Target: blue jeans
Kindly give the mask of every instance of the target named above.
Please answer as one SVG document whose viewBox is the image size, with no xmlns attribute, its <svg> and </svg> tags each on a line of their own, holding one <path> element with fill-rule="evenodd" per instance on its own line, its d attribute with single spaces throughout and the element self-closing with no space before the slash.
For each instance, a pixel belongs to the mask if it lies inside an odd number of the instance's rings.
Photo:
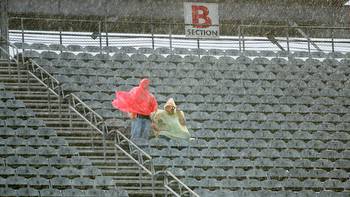
<svg viewBox="0 0 350 197">
<path fill-rule="evenodd" d="M 134 119 L 131 124 L 131 139 L 135 139 L 139 138 L 148 139 L 149 137 L 150 132 L 151 128 L 151 123 L 150 119 L 142 118 L 137 117 L 137 118 Z"/>
</svg>

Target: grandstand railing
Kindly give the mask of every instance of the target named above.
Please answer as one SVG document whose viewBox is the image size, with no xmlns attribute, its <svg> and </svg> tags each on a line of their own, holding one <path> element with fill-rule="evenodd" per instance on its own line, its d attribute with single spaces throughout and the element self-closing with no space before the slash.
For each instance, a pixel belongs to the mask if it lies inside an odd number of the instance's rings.
<svg viewBox="0 0 350 197">
<path fill-rule="evenodd" d="M 39 37 L 41 42 L 53 43 L 65 45 L 72 44 L 79 41 L 79 39 L 84 39 L 84 43 L 89 43 L 100 48 L 100 53 L 106 53 L 103 49 L 104 46 L 133 46 L 141 47 L 145 45 L 149 46 L 154 49 L 159 47 L 180 48 L 186 48 L 203 49 L 212 47 L 217 48 L 221 46 L 228 49 L 236 49 L 240 51 L 244 51 L 258 48 L 258 50 L 283 50 L 275 46 L 277 41 L 286 52 L 297 51 L 317 51 L 322 50 L 328 52 L 333 52 L 337 51 L 346 52 L 350 51 L 350 40 L 340 39 L 339 34 L 343 35 L 348 39 L 350 27 L 335 27 L 313 26 L 275 25 L 236 25 L 227 23 L 219 24 L 220 28 L 226 25 L 231 25 L 233 29 L 232 35 L 215 38 L 192 38 L 174 34 L 174 28 L 192 24 L 154 22 L 150 23 L 120 22 L 113 23 L 104 21 L 94 20 L 53 19 L 27 18 L 13 17 L 9 20 L 20 20 L 22 29 L 18 31 L 11 30 L 9 35 L 18 36 L 18 41 L 31 43 L 37 40 L 31 36 L 42 35 L 45 37 Z M 141 25 L 151 27 L 158 25 L 164 25 L 164 28 L 169 28 L 166 34 L 157 34 L 153 32 L 153 27 L 151 33 L 145 34 L 135 34 L 117 33 L 108 31 L 108 26 L 117 26 L 120 24 L 128 24 L 136 26 Z M 30 25 L 25 22 L 29 20 L 43 20 L 46 22 L 57 22 L 58 28 L 62 31 L 48 32 L 29 31 L 23 27 Z M 64 23 L 75 23 L 82 25 L 79 23 L 94 24 L 99 28 L 94 28 L 94 31 L 88 32 L 62 32 Z M 319 32 L 327 36 L 322 36 L 322 39 L 312 37 L 314 31 Z M 257 33 L 259 37 L 252 37 L 252 30 L 254 31 L 271 32 L 269 33 Z M 316 47 L 317 43 L 322 47 Z M 278 35 L 273 34 L 277 31 Z"/>
<path fill-rule="evenodd" d="M 311 44 L 316 43 L 331 44 L 331 52 L 335 52 L 335 44 L 348 44 L 348 51 L 350 48 L 350 40 L 343 40 L 336 41 L 335 33 L 338 31 L 350 31 L 350 27 L 336 27 L 314 26 L 302 26 L 294 25 L 296 26 L 286 25 L 238 25 L 239 36 L 239 42 L 240 48 L 244 51 L 246 47 L 246 41 L 255 41 L 253 40 L 260 41 L 255 39 L 246 39 L 244 31 L 251 29 L 268 28 L 274 30 L 279 29 L 285 32 L 285 36 L 282 40 L 280 34 L 276 40 L 277 41 L 286 42 L 286 46 L 287 50 L 286 51 L 290 52 L 291 48 L 290 44 L 294 42 L 306 43 L 307 45 L 306 49 L 310 54 L 311 50 Z M 329 40 L 325 40 L 311 39 L 309 35 L 301 31 L 305 31 L 307 32 L 316 30 L 325 31 L 329 31 Z M 288 34 L 292 31 L 297 31 L 302 37 L 293 37 Z M 314 45 L 315 51 L 322 51 L 321 49 Z M 350 37 L 346 37 L 349 39 Z"/>
<path fill-rule="evenodd" d="M 27 69 L 29 74 L 30 74 L 36 79 L 43 85 L 53 94 L 58 97 L 59 96 L 61 95 L 62 91 L 60 82 L 56 79 L 49 73 L 43 68 L 37 64 L 34 60 L 30 59 L 27 63 Z"/>
<path fill-rule="evenodd" d="M 169 171 L 165 171 L 165 177 L 164 184 L 167 190 L 165 196 L 168 196 L 167 191 L 170 191 L 171 194 L 175 196 L 181 197 L 182 196 L 190 196 L 199 197 L 199 195 L 193 192 L 192 191 L 189 187 L 182 182 L 174 175 Z M 180 194 L 179 194 L 175 191 L 180 191 Z M 176 188 L 176 190 L 173 189 Z"/>
<path fill-rule="evenodd" d="M 102 135 L 103 141 L 103 153 L 104 161 L 106 161 L 106 131 L 100 127 L 104 128 L 103 127 L 104 122 L 103 118 L 99 115 L 87 105 L 76 96 L 76 95 L 72 93 L 65 97 L 68 99 L 69 105 L 69 110 L 72 110 L 88 123 L 88 124 Z M 72 128 L 71 116 L 70 119 L 70 125 Z"/>
<path fill-rule="evenodd" d="M 155 179 L 160 176 L 163 175 L 165 191 L 169 191 L 176 196 L 181 196 L 185 195 L 190 196 L 198 196 L 198 195 L 168 171 L 162 172 L 155 172 L 154 166 L 152 161 L 152 157 L 141 149 L 118 130 L 107 126 L 103 118 L 82 101 L 73 93 L 67 94 L 64 92 L 59 81 L 42 67 L 35 62 L 34 60 L 30 59 L 25 60 L 22 54 L 22 64 L 25 64 L 27 69 L 27 77 L 28 91 L 29 89 L 29 75 L 30 75 L 47 88 L 50 108 L 51 104 L 50 93 L 57 97 L 59 106 L 59 121 L 62 122 L 62 106 L 63 100 L 68 100 L 69 106 L 69 110 L 72 110 L 88 123 L 93 128 L 101 134 L 103 138 L 103 155 L 106 162 L 106 138 L 108 134 L 114 134 L 114 146 L 125 154 L 138 165 L 140 170 L 139 177 L 140 189 L 142 189 L 142 170 L 151 176 L 153 196 L 155 196 L 154 188 L 155 184 Z M 18 64 L 18 70 L 20 61 L 18 59 L 21 54 L 17 53 L 17 57 L 9 57 L 9 63 L 13 58 L 17 58 L 15 62 Z M 115 156 L 116 154 L 115 162 L 117 168 L 117 150 L 115 150 Z M 72 126 L 72 116 L 69 120 Z M 174 180 L 169 183 L 168 179 Z M 1 47 L 0 50 L 7 51 Z M 124 150 L 126 146 L 128 150 Z M 176 192 L 180 190 L 180 194 Z"/>
<path fill-rule="evenodd" d="M 48 91 L 48 103 L 49 111 L 51 111 L 51 94 L 52 94 L 57 97 L 59 106 L 59 121 L 61 124 L 62 118 L 62 98 L 61 96 L 63 92 L 60 82 L 56 79 L 48 72 L 43 68 L 37 64 L 34 60 L 30 59 L 28 61 L 23 63 L 26 65 L 27 71 L 27 88 L 29 92 L 30 86 L 30 82 L 29 75 L 30 75 L 34 78 L 44 86 L 45 86 Z"/>
</svg>

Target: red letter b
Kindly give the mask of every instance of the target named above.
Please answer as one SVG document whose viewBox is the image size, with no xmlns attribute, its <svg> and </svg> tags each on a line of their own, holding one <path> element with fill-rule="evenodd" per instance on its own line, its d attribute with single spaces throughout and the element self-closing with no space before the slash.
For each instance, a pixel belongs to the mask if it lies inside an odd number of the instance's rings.
<svg viewBox="0 0 350 197">
<path fill-rule="evenodd" d="M 208 8 L 204 6 L 200 6 L 192 5 L 192 21 L 193 27 L 198 28 L 205 28 L 211 25 L 211 20 L 208 16 L 209 12 Z M 204 19 L 204 23 L 199 23 L 199 19 Z M 202 12 L 200 15 L 199 11 L 203 11 Z"/>
</svg>

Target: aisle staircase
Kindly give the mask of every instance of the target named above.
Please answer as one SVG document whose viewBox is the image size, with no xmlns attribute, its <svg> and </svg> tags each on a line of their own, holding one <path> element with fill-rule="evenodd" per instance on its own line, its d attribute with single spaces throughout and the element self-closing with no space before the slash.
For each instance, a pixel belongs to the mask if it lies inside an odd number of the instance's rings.
<svg viewBox="0 0 350 197">
<path fill-rule="evenodd" d="M 60 111 L 58 98 L 47 90 L 48 89 L 28 74 L 25 66 L 20 66 L 18 70 L 17 63 L 10 63 L 0 60 L 0 82 L 4 84 L 6 89 L 14 93 L 17 99 L 22 100 L 25 104 L 27 108 L 31 108 L 36 114 L 36 117 L 41 119 L 45 122 L 47 126 L 56 130 L 59 136 L 63 137 L 68 141 L 69 145 L 79 150 L 80 156 L 87 156 L 92 161 L 94 166 L 98 167 L 102 171 L 103 175 L 112 177 L 116 185 L 121 188 L 127 190 L 130 196 L 152 196 L 152 179 L 140 169 L 138 165 L 115 147 L 113 139 L 106 139 L 106 158 L 104 158 L 103 150 L 102 135 L 97 132 L 72 110 L 69 110 L 68 103 L 64 100 Z M 159 179 L 154 189 L 155 195 L 164 196 L 164 187 Z"/>
</svg>

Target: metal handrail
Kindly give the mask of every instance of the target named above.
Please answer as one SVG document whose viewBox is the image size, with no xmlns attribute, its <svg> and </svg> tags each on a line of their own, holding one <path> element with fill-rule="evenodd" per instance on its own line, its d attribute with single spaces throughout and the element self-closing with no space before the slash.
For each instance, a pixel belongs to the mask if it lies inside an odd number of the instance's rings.
<svg viewBox="0 0 350 197">
<path fill-rule="evenodd" d="M 98 23 L 100 28 L 101 23 L 109 24 L 107 23 L 117 23 L 126 24 L 124 23 L 133 24 L 147 24 L 152 26 L 156 24 L 162 24 L 171 26 L 172 25 L 196 25 L 191 23 L 187 24 L 186 23 L 166 22 L 161 21 L 161 22 L 154 21 L 146 22 L 125 21 L 115 22 L 110 22 L 103 20 L 68 19 L 46 18 L 45 19 L 41 18 L 21 17 L 10 17 L 10 19 L 21 19 L 21 23 L 27 19 L 34 20 L 57 21 L 67 21 L 71 22 L 74 21 L 82 22 L 83 21 L 87 22 Z M 300 28 L 314 29 L 318 29 L 339 30 L 349 30 L 350 27 L 332 26 L 327 27 L 323 26 L 309 26 L 303 25 L 296 27 L 290 26 L 289 24 L 285 25 L 281 25 L 259 24 L 241 24 L 239 25 L 235 25 L 239 31 L 243 33 L 243 29 L 253 28 L 282 28 L 288 30 Z M 152 32 L 150 36 L 142 35 L 144 36 L 132 35 L 134 36 L 122 35 L 114 35 L 106 34 L 102 34 L 104 33 L 101 28 L 98 35 L 100 38 L 105 38 L 114 37 L 137 38 L 152 38 L 150 39 L 159 38 L 169 38 L 170 40 L 174 39 L 197 40 L 209 39 L 212 40 L 221 40 L 221 38 L 199 38 L 179 37 L 171 35 L 171 37 L 168 35 L 160 36 L 162 35 L 156 35 Z M 79 34 L 59 33 L 49 33 L 52 35 L 79 36 Z M 234 25 L 235 24 L 222 22 L 221 23 L 213 26 L 228 25 Z M 39 34 L 34 32 L 26 32 L 26 34 Z M 231 40 L 226 38 L 224 40 Z M 23 23 L 22 25 L 23 28 Z"/>
<path fill-rule="evenodd" d="M 110 130 L 110 132 L 115 132 L 123 138 L 123 140 L 127 141 L 129 144 L 133 146 L 136 150 L 141 152 L 144 156 L 151 160 L 152 158 L 151 156 L 140 148 L 133 142 L 118 130 L 116 129 L 114 130 Z"/>
<path fill-rule="evenodd" d="M 34 61 L 31 58 L 27 64 L 27 72 L 35 78 L 43 85 L 53 94 L 58 97 L 62 96 L 61 95 L 61 85 L 59 81 L 55 78 L 48 72 Z M 39 77 L 35 74 L 38 73 L 39 73 Z M 29 81 L 28 77 L 27 80 Z"/>
<path fill-rule="evenodd" d="M 82 118 L 87 121 L 90 125 L 91 126 L 99 132 L 100 134 L 105 135 L 105 132 L 98 126 L 100 125 L 104 122 L 102 118 L 94 111 L 87 105 L 83 102 L 75 95 L 72 93 L 68 95 L 70 96 L 65 97 L 68 99 L 70 108 L 77 113 L 79 113 Z M 78 110 L 82 108 L 83 114 Z"/>
<path fill-rule="evenodd" d="M 151 176 L 155 174 L 154 165 L 153 167 L 152 157 L 148 154 L 146 153 L 131 141 L 124 135 L 120 132 L 120 131 L 116 130 L 111 131 L 115 133 L 115 141 L 119 143 L 115 143 L 115 147 L 122 151 L 124 154 L 128 155 L 130 159 L 131 159 L 135 162 Z M 132 152 L 137 155 L 137 156 L 136 160 L 132 155 L 132 153 L 131 154 L 124 150 L 119 144 L 125 143 L 123 142 L 126 142 L 130 145 L 127 147 L 135 148 L 136 150 L 130 152 Z M 149 169 L 143 165 L 147 163 L 149 163 L 150 167 L 150 169 Z M 146 160 L 142 159 L 141 161 L 142 156 L 146 157 L 148 159 Z"/>
<path fill-rule="evenodd" d="M 168 47 L 173 50 L 176 41 L 178 45 L 179 42 L 194 41 L 198 43 L 195 47 L 192 42 L 192 47 L 199 49 L 204 45 L 200 43 L 204 40 L 209 40 L 213 42 L 217 41 L 221 43 L 224 42 L 225 47 L 232 46 L 228 48 L 238 49 L 241 52 L 253 47 L 260 47 L 252 45 L 252 42 L 248 43 L 249 41 L 260 42 L 265 42 L 276 46 L 275 50 L 280 50 L 290 52 L 301 49 L 308 52 L 310 56 L 315 47 L 318 51 L 333 52 L 337 51 L 336 46 L 337 45 L 341 47 L 340 52 L 347 52 L 348 46 L 343 44 L 350 44 L 350 41 L 344 40 L 338 40 L 334 38 L 335 31 L 349 30 L 350 27 L 344 27 L 332 26 L 328 27 L 320 26 L 299 26 L 295 27 L 288 24 L 284 25 L 277 25 L 263 24 L 255 25 L 245 24 L 235 25 L 238 31 L 238 35 L 233 35 L 217 37 L 207 38 L 202 37 L 198 38 L 186 37 L 182 35 L 173 35 L 172 26 L 177 25 L 194 25 L 192 24 L 159 21 L 143 22 L 126 21 L 116 22 L 110 22 L 103 20 L 58 19 L 54 18 L 44 19 L 40 18 L 34 18 L 12 17 L 12 19 L 21 19 L 21 32 L 17 31 L 11 31 L 15 34 L 21 34 L 23 44 L 25 39 L 25 34 L 38 35 L 50 35 L 59 36 L 59 43 L 63 44 L 63 37 L 86 36 L 91 36 L 91 35 L 80 33 L 72 33 L 59 31 L 47 33 L 43 32 L 25 32 L 23 21 L 27 19 L 35 20 L 56 21 L 77 21 L 81 22 L 84 21 L 98 24 L 98 32 L 99 54 L 109 54 L 108 50 L 106 51 L 102 46 L 109 46 L 117 44 L 113 40 L 125 38 L 135 38 L 146 39 L 141 42 L 151 41 L 150 45 L 155 49 L 157 43 L 161 47 Z M 162 34 L 158 35 L 154 34 L 153 30 L 147 34 L 139 35 L 119 35 L 108 32 L 107 27 L 108 25 L 117 23 L 144 24 L 151 25 L 152 27 L 156 24 L 165 25 L 169 25 L 169 34 Z M 321 41 L 309 38 L 312 34 L 308 36 L 308 39 L 304 40 L 297 37 L 291 38 L 290 31 L 295 29 L 307 29 L 321 29 L 331 31 L 331 35 L 325 38 L 330 39 Z M 281 30 L 277 38 L 273 35 L 269 37 L 268 35 L 259 35 L 267 39 L 259 38 L 247 37 L 249 28 L 268 28 L 279 29 Z M 317 47 L 316 44 L 321 42 L 326 43 L 330 43 L 330 46 Z M 303 44 L 307 45 L 302 48 L 298 48 L 291 43 Z M 231 23 L 222 23 L 213 26 L 230 25 L 234 25 Z M 197 54 L 199 58 L 201 54 L 198 49 Z M 125 44 L 122 43 L 117 45 L 123 46 Z M 103 22 L 105 29 L 101 27 Z M 142 42 L 139 46 L 145 46 Z M 182 48 L 186 45 L 183 45 L 179 48 Z M 261 50 L 265 50 L 265 48 L 260 48 Z M 311 43 L 314 47 L 310 47 Z M 211 44 L 207 43 L 209 47 Z"/>
<path fill-rule="evenodd" d="M 192 190 L 180 180 L 172 173 L 171 172 L 166 170 L 164 172 L 166 176 L 165 177 L 165 186 L 173 195 L 178 196 L 182 196 L 187 194 L 194 197 L 200 197 L 199 195 Z M 180 195 L 179 195 L 171 188 L 171 184 L 173 183 L 177 184 L 178 190 L 181 191 Z M 171 178 L 174 180 L 169 181 L 169 178 Z M 185 190 L 185 191 L 183 190 L 184 188 Z"/>
<path fill-rule="evenodd" d="M 77 96 L 73 93 L 69 94 L 75 99 L 79 101 L 80 104 L 84 105 L 84 107 L 85 107 L 90 111 L 102 121 L 103 121 L 103 118 L 97 113 L 92 109 L 85 103 Z"/>
<path fill-rule="evenodd" d="M 161 35 L 153 34 L 155 35 L 149 34 L 150 35 L 145 34 L 139 35 L 122 35 L 124 34 L 117 35 L 109 34 L 107 35 L 101 34 L 100 37 L 105 38 L 112 38 L 114 37 L 119 38 L 117 37 L 124 38 L 151 38 L 160 39 L 169 38 L 169 35 Z M 39 35 L 68 36 L 90 36 L 90 34 L 85 33 L 79 33 L 55 32 L 25 32 L 25 34 L 32 35 Z M 221 38 L 204 38 L 202 39 L 219 40 L 224 40 L 237 41 L 238 39 L 239 38 L 233 38 L 238 36 L 224 36 Z M 196 40 L 197 38 L 194 38 L 176 35 L 177 34 L 172 34 L 172 39 L 173 39 Z M 315 29 L 315 28 L 320 29 L 335 29 L 350 30 L 350 26 L 349 28 L 334 27 L 336 28 L 326 27 L 312 27 Z M 304 28 L 313 28 L 309 26 L 300 26 L 296 27 L 288 26 L 278 26 L 281 28 L 287 28 L 291 29 Z M 241 29 L 252 27 L 259 27 L 261 26 L 257 26 L 251 25 L 253 26 L 245 25 L 240 25 Z M 266 39 L 256 38 L 258 39 L 250 39 L 253 41 L 266 41 Z M 22 33 L 16 30 L 9 30 L 10 33 Z M 304 40 L 299 40 L 302 41 L 306 41 Z M 260 27 L 264 27 L 266 26 L 262 26 Z"/>
<path fill-rule="evenodd" d="M 61 85 L 59 81 L 47 71 L 37 63 L 36 62 L 35 60 L 31 59 L 30 58 L 30 62 L 37 67 L 36 70 L 33 66 L 33 70 L 34 72 L 38 70 L 39 70 L 44 73 L 49 77 L 56 83 L 57 83 L 58 86 Z"/>
<path fill-rule="evenodd" d="M 234 45 L 240 44 L 239 45 L 231 48 L 236 48 L 240 50 L 240 51 L 248 49 L 255 46 L 251 44 L 247 44 L 248 41 L 263 42 L 270 42 L 270 40 L 268 39 L 249 37 L 244 37 L 244 28 L 239 29 L 241 32 L 239 37 L 226 37 L 228 36 L 217 38 L 210 38 L 211 41 L 218 41 L 222 42 L 223 41 L 228 43 L 232 43 L 238 42 Z M 106 42 L 106 46 L 114 45 L 113 44 L 112 38 L 142 38 L 152 40 L 152 46 L 155 46 L 156 39 L 170 39 L 169 37 L 161 35 L 117 35 L 109 34 L 107 35 L 101 34 L 100 37 L 106 39 L 104 40 L 109 40 L 109 44 Z M 333 50 L 329 49 L 334 53 L 334 45 L 339 44 L 343 44 L 343 49 L 349 46 L 344 44 L 350 44 L 350 41 L 346 40 L 337 40 L 329 38 L 329 40 L 323 39 L 325 40 L 312 39 L 312 42 L 316 43 L 320 43 L 331 44 Z M 307 44 L 310 41 L 296 37 L 288 37 L 288 34 L 287 37 L 278 37 L 274 39 L 278 42 L 283 42 L 287 44 L 287 49 L 289 49 L 290 43 L 303 43 Z M 24 37 L 24 34 L 52 35 L 60 35 L 60 39 L 65 36 L 69 35 L 79 37 L 88 36 L 88 35 L 80 33 L 75 34 L 59 33 L 34 32 L 21 32 L 13 31 L 20 34 Z M 182 41 L 188 40 L 192 41 L 197 40 L 198 44 L 201 39 L 203 40 L 206 38 L 200 38 L 196 39 L 188 37 L 185 37 L 177 35 L 172 35 L 171 39 L 174 40 L 184 40 Z M 108 54 L 108 51 L 102 48 L 102 43 L 100 43 L 100 53 L 104 53 Z M 304 51 L 310 51 L 310 49 L 305 46 Z M 200 46 L 198 45 L 197 47 L 199 50 Z M 62 43 L 61 39 L 59 43 Z M 61 51 L 66 51 L 65 49 Z"/>
</svg>

